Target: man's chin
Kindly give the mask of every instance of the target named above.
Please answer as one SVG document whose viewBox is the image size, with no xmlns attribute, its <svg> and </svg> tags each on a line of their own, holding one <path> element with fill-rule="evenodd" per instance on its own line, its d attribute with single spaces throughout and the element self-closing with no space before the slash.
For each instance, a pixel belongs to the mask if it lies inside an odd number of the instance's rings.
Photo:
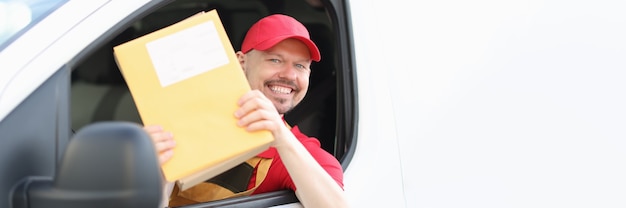
<svg viewBox="0 0 626 208">
<path fill-rule="evenodd" d="M 277 111 L 281 114 L 283 114 L 287 112 L 293 108 L 294 107 L 288 104 L 292 103 L 290 102 L 286 99 L 280 99 L 275 97 L 271 99 L 272 102 Z"/>
<path fill-rule="evenodd" d="M 283 106 L 277 108 L 278 113 L 282 115 L 282 114 L 286 114 L 288 112 L 293 109 L 293 107 Z"/>
<path fill-rule="evenodd" d="M 290 111 L 294 108 L 294 105 L 290 105 L 286 103 L 274 103 L 275 108 L 277 109 L 278 113 L 282 115 Z"/>
</svg>

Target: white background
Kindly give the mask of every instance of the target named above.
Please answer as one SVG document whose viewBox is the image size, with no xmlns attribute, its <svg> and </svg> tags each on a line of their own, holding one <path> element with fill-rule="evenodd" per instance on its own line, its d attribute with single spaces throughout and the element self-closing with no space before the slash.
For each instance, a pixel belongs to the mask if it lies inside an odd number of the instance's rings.
<svg viewBox="0 0 626 208">
<path fill-rule="evenodd" d="M 355 159 L 348 169 L 346 178 L 347 190 L 355 207 L 385 206 L 390 207 L 534 207 L 626 207 L 626 11 L 626 1 L 573 1 L 557 0 L 499 1 L 478 0 L 408 1 L 350 1 L 355 41 L 359 90 L 359 147 Z"/>
</svg>

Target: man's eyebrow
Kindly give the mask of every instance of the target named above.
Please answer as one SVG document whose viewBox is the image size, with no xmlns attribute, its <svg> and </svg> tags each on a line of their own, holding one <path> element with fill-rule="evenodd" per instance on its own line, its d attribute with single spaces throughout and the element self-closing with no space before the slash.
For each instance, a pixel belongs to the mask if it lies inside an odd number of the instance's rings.
<svg viewBox="0 0 626 208">
<path fill-rule="evenodd" d="M 261 51 L 263 55 L 268 56 L 277 56 L 281 58 L 282 58 L 284 57 L 280 54 L 269 51 Z"/>
<path fill-rule="evenodd" d="M 261 51 L 267 56 L 277 56 L 279 58 L 284 59 L 285 57 L 281 54 L 270 51 Z M 307 64 L 311 62 L 312 62 L 311 58 L 305 58 L 301 59 L 298 59 L 294 61 L 294 63 Z"/>
</svg>

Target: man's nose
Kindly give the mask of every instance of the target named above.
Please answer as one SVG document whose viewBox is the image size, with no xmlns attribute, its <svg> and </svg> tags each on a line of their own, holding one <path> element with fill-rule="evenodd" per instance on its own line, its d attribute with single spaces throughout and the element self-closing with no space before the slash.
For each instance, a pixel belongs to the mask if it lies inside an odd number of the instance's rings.
<svg viewBox="0 0 626 208">
<path fill-rule="evenodd" d="M 297 75 L 295 67 L 293 64 L 288 64 L 280 71 L 279 75 L 282 79 L 283 78 L 290 80 L 295 80 L 297 77 Z"/>
</svg>

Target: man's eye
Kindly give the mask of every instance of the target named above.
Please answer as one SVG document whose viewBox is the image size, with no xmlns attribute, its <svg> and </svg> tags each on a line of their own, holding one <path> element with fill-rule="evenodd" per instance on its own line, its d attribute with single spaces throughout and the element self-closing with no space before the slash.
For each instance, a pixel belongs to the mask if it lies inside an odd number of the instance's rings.
<svg viewBox="0 0 626 208">
<path fill-rule="evenodd" d="M 300 71 L 310 73 L 310 68 L 304 65 L 300 64 L 296 64 L 295 67 Z"/>
<path fill-rule="evenodd" d="M 280 60 L 278 59 L 270 59 L 271 62 L 276 63 L 280 63 Z"/>
</svg>

